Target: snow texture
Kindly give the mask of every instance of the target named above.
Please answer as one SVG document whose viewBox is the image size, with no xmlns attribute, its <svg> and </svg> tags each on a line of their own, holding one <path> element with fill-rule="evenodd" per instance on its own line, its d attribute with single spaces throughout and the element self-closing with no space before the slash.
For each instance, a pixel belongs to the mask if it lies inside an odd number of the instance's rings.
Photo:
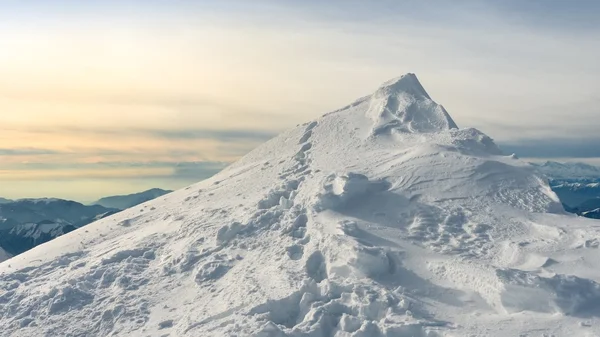
<svg viewBox="0 0 600 337">
<path fill-rule="evenodd" d="M 277 136 L 210 179 L 95 222 L 0 264 L 0 331 L 11 336 L 116 336 L 403 337 L 468 336 L 600 336 L 600 228 L 596 221 L 566 214 L 553 191 L 532 166 L 502 153 L 489 137 L 474 129 L 459 129 L 443 108 L 432 101 L 413 74 L 386 83 L 373 94 L 350 105 Z"/>
</svg>

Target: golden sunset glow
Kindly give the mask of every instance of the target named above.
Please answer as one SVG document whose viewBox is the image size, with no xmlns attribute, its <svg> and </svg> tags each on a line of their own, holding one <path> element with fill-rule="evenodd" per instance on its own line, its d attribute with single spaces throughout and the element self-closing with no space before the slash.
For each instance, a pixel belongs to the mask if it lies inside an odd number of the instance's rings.
<svg viewBox="0 0 600 337">
<path fill-rule="evenodd" d="M 407 72 L 416 72 L 435 99 L 444 103 L 459 125 L 478 127 L 495 135 L 500 142 L 543 137 L 556 133 L 555 122 L 541 117 L 559 118 L 574 136 L 596 136 L 597 128 L 582 121 L 597 113 L 598 70 L 595 66 L 600 55 L 596 31 L 557 35 L 545 28 L 504 21 L 484 10 L 464 17 L 478 18 L 480 31 L 474 32 L 461 18 L 466 13 L 454 12 L 453 21 L 430 21 L 418 14 L 371 19 L 363 6 L 340 9 L 326 5 L 316 10 L 310 2 L 300 5 L 266 1 L 251 6 L 241 1 L 234 4 L 181 1 L 175 7 L 154 3 L 142 6 L 135 1 L 70 3 L 36 2 L 3 4 L 0 20 L 0 197 L 42 196 L 40 191 L 24 181 L 50 182 L 71 177 L 68 189 L 61 188 L 50 194 L 83 199 L 96 198 L 101 193 L 77 187 L 76 180 L 89 179 L 117 187 L 116 177 L 166 177 L 167 186 L 150 186 L 153 181 L 130 183 L 132 193 L 135 186 L 179 188 L 215 172 L 211 170 L 183 179 L 167 180 L 177 163 L 230 163 L 282 130 L 348 104 L 353 99 L 369 93 L 381 82 Z M 111 163 L 111 169 L 79 166 Z M 440 10 L 423 4 L 423 13 Z M 586 46 L 574 60 L 572 50 L 578 50 Z M 566 112 L 578 114 L 579 118 L 568 118 Z"/>
</svg>

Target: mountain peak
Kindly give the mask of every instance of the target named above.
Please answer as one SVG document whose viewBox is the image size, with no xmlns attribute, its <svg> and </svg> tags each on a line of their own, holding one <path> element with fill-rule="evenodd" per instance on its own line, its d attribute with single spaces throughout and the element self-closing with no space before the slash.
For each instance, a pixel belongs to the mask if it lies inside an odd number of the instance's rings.
<svg viewBox="0 0 600 337">
<path fill-rule="evenodd" d="M 383 83 L 370 98 L 367 114 L 374 122 L 372 134 L 376 135 L 394 132 L 423 133 L 439 131 L 458 128 L 444 107 L 433 101 L 417 78 L 414 73 L 408 73 Z"/>
<path fill-rule="evenodd" d="M 403 75 L 395 78 L 394 78 L 383 83 L 378 90 L 388 91 L 388 93 L 395 92 L 404 92 L 412 94 L 418 96 L 422 96 L 431 99 L 430 97 L 423 87 L 414 73 L 407 73 Z"/>
<path fill-rule="evenodd" d="M 600 267 L 597 248 L 599 232 L 592 220 L 563 215 L 561 204 L 546 182 L 529 165 L 501 154 L 488 136 L 474 129 L 447 130 L 455 126 L 443 108 L 422 93 L 411 75 L 387 83 L 384 87 L 346 107 L 291 129 L 263 144 L 211 178 L 92 223 L 0 264 L 0 328 L 6 336 L 68 335 L 73 336 L 164 336 L 373 336 L 464 336 L 483 331 L 490 337 L 519 336 L 534 330 L 540 335 L 599 335 Z M 573 256 L 580 256 L 585 263 L 573 263 Z"/>
</svg>

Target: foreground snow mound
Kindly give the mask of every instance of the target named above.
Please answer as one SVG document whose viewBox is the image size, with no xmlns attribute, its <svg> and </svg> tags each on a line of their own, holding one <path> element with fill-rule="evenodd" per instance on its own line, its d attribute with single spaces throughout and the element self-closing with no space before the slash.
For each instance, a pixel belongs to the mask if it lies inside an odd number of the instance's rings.
<svg viewBox="0 0 600 337">
<path fill-rule="evenodd" d="M 553 192 L 529 165 L 502 153 L 490 138 L 475 129 L 458 129 L 442 107 L 434 103 L 412 73 L 385 84 L 374 93 L 346 107 L 281 134 L 210 179 L 101 220 L 0 264 L 0 329 L 10 336 L 300 336 L 307 337 L 504 336 L 599 335 L 600 231 L 594 221 L 566 215 Z"/>
</svg>

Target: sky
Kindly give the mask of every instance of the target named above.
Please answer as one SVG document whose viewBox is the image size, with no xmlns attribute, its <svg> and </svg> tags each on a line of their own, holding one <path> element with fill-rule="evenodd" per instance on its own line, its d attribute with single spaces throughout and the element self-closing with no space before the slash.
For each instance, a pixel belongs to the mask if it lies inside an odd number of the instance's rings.
<svg viewBox="0 0 600 337">
<path fill-rule="evenodd" d="M 252 1 L 64 0 L 7 0 L 0 3 L 0 196 L 10 198 L 53 196 L 88 202 L 103 196 L 130 193 L 154 187 L 176 189 L 207 178 L 279 132 L 336 109 L 374 91 L 382 82 L 408 72 L 415 72 L 432 98 L 443 105 L 460 127 L 476 127 L 495 139 L 504 150 L 532 160 L 582 161 L 600 164 L 600 24 L 600 2 L 583 0 L 575 2 L 553 0 L 461 1 L 287 1 L 265 0 Z"/>
</svg>

